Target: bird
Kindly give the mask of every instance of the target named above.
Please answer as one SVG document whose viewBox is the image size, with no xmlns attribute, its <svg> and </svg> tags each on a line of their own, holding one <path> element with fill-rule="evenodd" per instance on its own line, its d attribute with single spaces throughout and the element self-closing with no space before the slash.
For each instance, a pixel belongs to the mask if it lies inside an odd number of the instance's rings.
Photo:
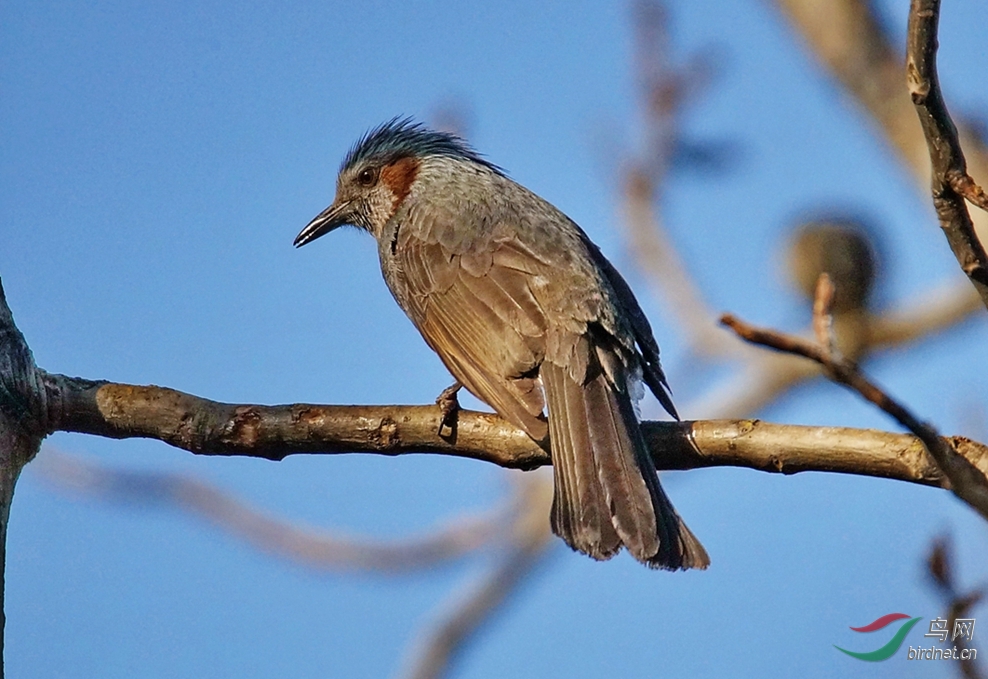
<svg viewBox="0 0 988 679">
<path fill-rule="evenodd" d="M 559 209 L 516 182 L 457 135 L 431 129 L 411 118 L 396 117 L 368 131 L 350 148 L 339 169 L 334 201 L 300 231 L 293 243 L 298 248 L 342 226 L 358 227 L 376 238 L 383 277 L 394 298 L 456 381 L 549 451 L 553 469 L 552 530 L 575 551 L 606 561 L 625 548 L 636 560 L 652 568 L 675 570 L 708 567 L 709 555 L 676 512 L 661 486 L 638 421 L 637 400 L 646 384 L 669 414 L 679 420 L 659 358 L 659 349 L 647 319 L 628 284 L 584 231 Z"/>
</svg>

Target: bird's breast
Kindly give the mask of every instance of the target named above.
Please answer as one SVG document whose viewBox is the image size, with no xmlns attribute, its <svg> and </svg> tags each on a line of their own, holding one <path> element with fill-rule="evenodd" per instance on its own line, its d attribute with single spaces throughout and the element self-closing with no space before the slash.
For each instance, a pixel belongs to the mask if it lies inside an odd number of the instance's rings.
<svg viewBox="0 0 988 679">
<path fill-rule="evenodd" d="M 380 264 L 383 278 L 399 306 L 408 314 L 410 293 L 398 253 L 398 241 L 402 225 L 401 221 L 393 218 L 384 226 L 378 244 Z"/>
</svg>

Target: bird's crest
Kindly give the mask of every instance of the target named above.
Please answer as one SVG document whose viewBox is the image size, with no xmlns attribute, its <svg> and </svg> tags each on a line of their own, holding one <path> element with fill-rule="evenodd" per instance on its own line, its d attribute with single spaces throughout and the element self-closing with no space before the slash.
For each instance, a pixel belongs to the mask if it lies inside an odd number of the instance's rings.
<svg viewBox="0 0 988 679">
<path fill-rule="evenodd" d="M 402 118 L 396 117 L 372 129 L 359 139 L 346 155 L 340 167 L 340 173 L 369 158 L 378 158 L 386 165 L 404 157 L 443 156 L 467 160 L 484 166 L 500 174 L 504 174 L 503 170 L 487 160 L 477 152 L 463 139 L 451 133 L 434 131 L 408 117 Z"/>
</svg>

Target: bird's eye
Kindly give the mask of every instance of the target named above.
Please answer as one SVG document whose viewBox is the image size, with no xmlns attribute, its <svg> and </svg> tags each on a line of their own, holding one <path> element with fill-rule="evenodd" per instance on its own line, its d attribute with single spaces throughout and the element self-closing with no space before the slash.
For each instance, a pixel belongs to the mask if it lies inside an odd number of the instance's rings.
<svg viewBox="0 0 988 679">
<path fill-rule="evenodd" d="M 372 186 L 377 181 L 377 168 L 369 167 L 360 171 L 360 172 L 357 176 L 357 181 L 361 186 L 368 187 Z"/>
</svg>

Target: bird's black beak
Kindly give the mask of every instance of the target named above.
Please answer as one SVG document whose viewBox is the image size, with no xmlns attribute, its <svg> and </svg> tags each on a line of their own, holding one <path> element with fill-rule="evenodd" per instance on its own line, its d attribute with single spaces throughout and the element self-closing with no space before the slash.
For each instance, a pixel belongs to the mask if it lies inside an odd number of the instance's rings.
<svg viewBox="0 0 988 679">
<path fill-rule="evenodd" d="M 351 222 L 352 218 L 350 211 L 352 201 L 344 201 L 342 202 L 335 202 L 313 219 L 308 225 L 304 227 L 294 240 L 294 247 L 300 247 L 343 225 Z"/>
</svg>

